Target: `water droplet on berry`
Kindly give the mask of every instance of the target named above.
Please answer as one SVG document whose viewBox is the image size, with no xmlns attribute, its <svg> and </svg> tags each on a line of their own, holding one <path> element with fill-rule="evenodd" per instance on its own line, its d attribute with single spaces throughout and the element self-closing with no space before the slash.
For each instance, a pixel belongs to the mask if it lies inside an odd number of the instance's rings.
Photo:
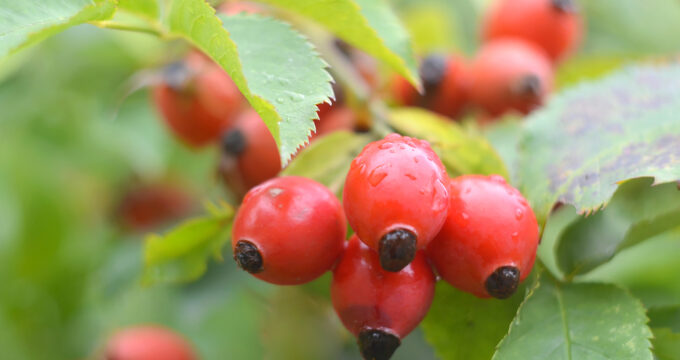
<svg viewBox="0 0 680 360">
<path fill-rule="evenodd" d="M 499 175 L 490 175 L 489 178 L 493 181 L 503 184 L 505 184 L 506 183 L 505 178 Z"/>
<path fill-rule="evenodd" d="M 513 232 L 511 235 L 512 239 L 516 241 L 518 240 L 519 234 L 518 232 Z"/>
<path fill-rule="evenodd" d="M 377 147 L 382 150 L 390 149 L 393 145 L 393 143 L 388 142 L 384 142 Z"/>
<path fill-rule="evenodd" d="M 419 160 L 419 156 L 415 156 L 414 155 L 413 160 L 415 163 L 419 163 L 420 159 Z M 678 186 L 680 187 L 680 182 Z"/>
<path fill-rule="evenodd" d="M 438 212 L 442 211 L 447 208 L 448 202 L 448 198 L 446 189 L 445 185 L 438 178 L 433 185 L 432 200 L 433 206 L 432 204 L 432 209 L 434 212 Z"/>
<path fill-rule="evenodd" d="M 414 181 L 418 179 L 417 178 L 415 175 L 408 173 L 406 174 L 405 175 L 405 176 Z"/>
<path fill-rule="evenodd" d="M 524 213 L 522 209 L 518 208 L 517 208 L 515 212 L 515 216 L 517 220 L 521 220 L 523 217 Z"/>
<path fill-rule="evenodd" d="M 379 185 L 382 180 L 387 176 L 387 174 L 384 170 L 380 169 L 384 166 L 379 166 L 375 168 L 374 168 L 369 175 L 368 180 L 371 185 L 375 187 L 375 186 Z"/>
</svg>

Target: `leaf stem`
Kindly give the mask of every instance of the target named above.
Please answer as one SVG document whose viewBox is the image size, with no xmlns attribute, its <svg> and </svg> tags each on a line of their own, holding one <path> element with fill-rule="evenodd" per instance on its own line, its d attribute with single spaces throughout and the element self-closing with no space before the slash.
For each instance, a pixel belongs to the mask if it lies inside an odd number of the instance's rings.
<svg viewBox="0 0 680 360">
<path fill-rule="evenodd" d="M 103 28 L 117 30 L 144 33 L 160 37 L 164 37 L 163 32 L 155 28 L 138 26 L 123 24 L 110 21 L 95 21 L 90 23 L 90 24 Z"/>
</svg>

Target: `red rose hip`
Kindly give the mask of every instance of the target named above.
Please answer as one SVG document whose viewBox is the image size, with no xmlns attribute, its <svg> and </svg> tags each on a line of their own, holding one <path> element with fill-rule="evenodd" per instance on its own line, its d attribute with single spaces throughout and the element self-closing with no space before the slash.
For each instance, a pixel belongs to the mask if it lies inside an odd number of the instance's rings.
<svg viewBox="0 0 680 360">
<path fill-rule="evenodd" d="M 254 110 L 250 109 L 239 116 L 234 127 L 222 135 L 222 157 L 220 167 L 220 174 L 224 182 L 237 194 L 243 195 L 249 189 L 277 175 L 281 169 L 280 155 L 275 141 L 265 124 Z"/>
<path fill-rule="evenodd" d="M 510 296 L 516 291 L 518 284 L 528 276 L 533 266 L 539 239 L 538 225 L 533 211 L 519 191 L 508 185 L 501 176 L 464 175 L 450 180 L 449 185 L 450 208 L 446 221 L 439 234 L 429 245 L 426 251 L 429 258 L 442 278 L 457 288 L 483 298 L 491 296 L 502 299 Z"/>
<path fill-rule="evenodd" d="M 496 117 L 513 110 L 523 114 L 527 114 L 542 104 L 552 88 L 553 80 L 553 71 L 552 66 L 542 50 L 524 41 L 513 39 L 503 39 L 484 45 L 470 66 L 470 101 L 490 116 Z"/>
<path fill-rule="evenodd" d="M 332 303 L 339 317 L 347 329 L 358 338 L 360 350 L 365 359 L 389 359 L 400 343 L 420 322 L 426 315 L 433 299 L 435 286 L 435 277 L 423 253 L 419 251 L 411 263 L 399 272 L 388 272 L 382 269 L 378 255 L 364 244 L 354 234 L 347 244 L 344 252 L 333 273 L 331 289 Z"/>
<path fill-rule="evenodd" d="M 346 233 L 346 221 L 339 201 L 326 187 L 310 179 L 292 176 L 272 179 L 250 190 L 246 195 L 234 221 L 232 233 L 232 245 L 235 260 L 239 266 L 261 280 L 280 285 L 292 285 L 306 283 L 318 277 L 331 268 L 341 253 Z"/>
<path fill-rule="evenodd" d="M 141 326 L 124 329 L 114 334 L 109 340 L 106 346 L 105 353 L 105 359 L 118 360 L 193 360 L 198 359 L 189 343 L 184 338 L 172 331 L 163 327 L 157 326 Z"/>
<path fill-rule="evenodd" d="M 381 265 L 387 271 L 398 271 L 405 267 L 414 257 L 417 249 L 424 248 L 440 229 L 445 219 L 448 206 L 448 196 L 445 184 L 447 177 L 445 169 L 438 157 L 426 141 L 391 134 L 382 140 L 369 143 L 352 162 L 346 180 L 343 195 L 343 202 L 348 221 L 361 240 L 379 253 Z"/>
<path fill-rule="evenodd" d="M 545 51 L 553 61 L 558 61 L 575 48 L 581 38 L 582 30 L 582 20 L 578 12 L 578 7 L 575 0 L 498 0 L 486 16 L 482 30 L 484 39 L 488 41 L 503 38 L 518 38 L 531 42 Z"/>
<path fill-rule="evenodd" d="M 163 81 L 153 89 L 153 100 L 165 122 L 175 136 L 187 145 L 194 148 L 200 148 L 218 140 L 225 129 L 229 128 L 233 122 L 235 116 L 241 109 L 245 102 L 238 89 L 226 72 L 204 55 L 199 53 L 191 53 L 185 60 L 167 66 L 163 72 Z"/>
</svg>

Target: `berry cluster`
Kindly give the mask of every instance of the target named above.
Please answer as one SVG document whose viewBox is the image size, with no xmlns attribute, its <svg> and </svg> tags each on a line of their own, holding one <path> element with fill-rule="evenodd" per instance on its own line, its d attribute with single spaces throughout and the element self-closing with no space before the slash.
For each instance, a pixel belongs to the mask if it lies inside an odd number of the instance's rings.
<svg viewBox="0 0 680 360">
<path fill-rule="evenodd" d="M 483 45 L 474 58 L 468 62 L 460 55 L 431 55 L 422 61 L 420 71 L 424 86 L 424 94 L 419 94 L 404 78 L 396 77 L 391 84 L 391 93 L 396 102 L 402 105 L 424 107 L 454 119 L 460 118 L 470 109 L 477 112 L 478 118 L 482 121 L 492 120 L 509 112 L 527 114 L 542 104 L 553 87 L 554 67 L 572 51 L 580 40 L 582 26 L 575 0 L 497 0 L 486 15 L 481 29 Z"/>
<path fill-rule="evenodd" d="M 539 240 L 538 226 L 533 211 L 520 193 L 499 176 L 467 175 L 449 179 L 439 158 L 426 141 L 391 134 L 381 140 L 369 143 L 352 162 L 345 182 L 342 205 L 329 189 L 312 180 L 294 176 L 273 178 L 251 189 L 245 197 L 234 222 L 232 232 L 232 247 L 235 260 L 242 269 L 267 282 L 283 285 L 294 285 L 309 282 L 329 270 L 334 271 L 331 287 L 332 302 L 341 321 L 357 338 L 362 355 L 367 359 L 388 359 L 400 344 L 401 339 L 410 333 L 425 316 L 434 297 L 436 273 L 453 286 L 482 298 L 493 297 L 502 299 L 511 296 L 532 269 Z M 355 232 L 346 242 L 347 221 Z"/>
</svg>

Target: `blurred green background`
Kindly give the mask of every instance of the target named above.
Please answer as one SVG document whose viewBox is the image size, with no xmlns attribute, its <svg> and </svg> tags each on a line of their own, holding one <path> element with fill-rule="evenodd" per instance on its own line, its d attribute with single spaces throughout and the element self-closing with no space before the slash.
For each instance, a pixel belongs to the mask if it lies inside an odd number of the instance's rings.
<svg viewBox="0 0 680 360">
<path fill-rule="evenodd" d="M 118 227 L 114 215 L 120 196 L 131 183 L 174 180 L 199 200 L 224 198 L 215 176 L 216 150 L 189 151 L 174 140 L 164 128 L 143 89 L 125 97 L 126 87 L 138 72 L 163 65 L 183 44 L 166 43 L 147 35 L 108 31 L 85 25 L 67 31 L 0 62 L 0 280 L 0 341 L 3 359 L 84 359 L 91 355 L 114 329 L 139 323 L 163 323 L 190 338 L 204 359 L 358 359 L 353 339 L 335 317 L 327 299 L 327 276 L 308 286 L 280 288 L 262 283 L 236 269 L 226 248 L 223 263 L 211 263 L 206 275 L 190 285 L 142 287 L 140 281 L 143 233 L 130 233 Z M 672 0 L 583 0 L 582 5 L 587 21 L 587 36 L 578 54 L 560 69 L 558 77 L 561 86 L 602 75 L 629 62 L 679 51 L 680 3 Z M 477 28 L 481 12 L 490 0 L 396 0 L 392 1 L 411 33 L 418 53 L 457 51 L 471 56 L 477 46 Z M 394 359 L 430 359 L 435 357 L 419 329 L 406 339 Z"/>
</svg>

